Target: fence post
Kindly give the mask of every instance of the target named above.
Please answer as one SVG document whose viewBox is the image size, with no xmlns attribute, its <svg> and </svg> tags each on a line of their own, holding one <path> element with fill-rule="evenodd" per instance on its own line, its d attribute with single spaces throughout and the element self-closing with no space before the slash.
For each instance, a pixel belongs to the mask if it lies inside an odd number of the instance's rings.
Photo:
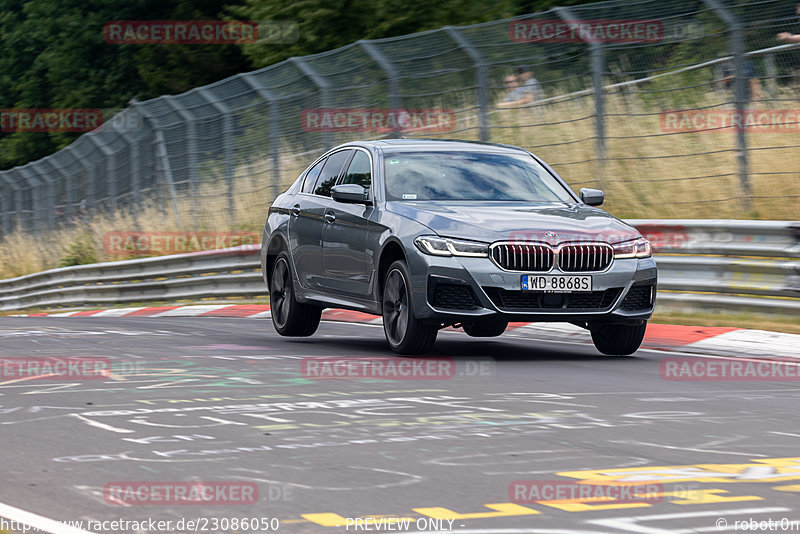
<svg viewBox="0 0 800 534">
<path fill-rule="evenodd" d="M 45 195 L 43 204 L 40 197 L 36 216 L 39 222 L 39 230 L 41 231 L 44 227 L 43 223 L 46 222 L 46 227 L 51 229 L 55 227 L 55 189 L 52 181 L 45 173 L 40 170 L 41 162 L 36 162 L 25 166 L 26 170 L 39 181 L 38 188 L 40 195 Z"/>
<path fill-rule="evenodd" d="M 273 181 L 273 198 L 276 198 L 280 192 L 281 176 L 279 160 L 280 150 L 280 114 L 279 99 L 261 83 L 261 81 L 252 73 L 240 74 L 241 79 L 247 84 L 269 103 L 269 113 L 270 133 Z"/>
<path fill-rule="evenodd" d="M 131 174 L 131 188 L 134 198 L 133 205 L 137 208 L 141 208 L 141 150 L 142 138 L 141 133 L 144 129 L 144 121 L 146 117 L 144 111 L 140 109 L 139 102 L 134 98 L 129 101 L 129 107 L 114 117 L 112 124 L 114 130 L 130 145 Z M 139 137 L 134 137 L 131 133 L 131 124 L 136 129 L 140 131 Z M 138 221 L 133 224 L 138 225 Z"/>
<path fill-rule="evenodd" d="M 399 76 L 396 68 L 385 54 L 378 49 L 371 41 L 365 40 L 360 40 L 357 43 L 367 54 L 387 75 L 389 84 L 389 104 L 391 109 L 398 113 L 402 105 L 399 84 Z M 396 120 L 390 137 L 399 137 L 400 127 Z"/>
<path fill-rule="evenodd" d="M 191 186 L 192 202 L 192 218 L 194 225 L 198 224 L 196 219 L 199 200 L 198 166 L 197 159 L 197 138 L 195 122 L 195 116 L 180 105 L 173 96 L 169 96 L 160 97 L 181 116 L 186 124 L 187 132 L 186 136 L 187 140 L 187 149 L 189 176 Z M 161 133 L 159 143 L 163 152 L 163 157 L 168 157 L 164 137 Z M 170 168 L 170 178 L 169 185 L 174 188 L 174 184 L 172 180 L 171 167 L 167 167 Z"/>
<path fill-rule="evenodd" d="M 603 44 L 595 40 L 584 40 L 589 47 L 590 52 L 591 74 L 595 107 L 596 153 L 598 161 L 598 179 L 602 188 L 606 172 L 606 143 L 604 86 L 603 79 L 605 72 L 605 54 Z M 563 7 L 557 7 L 553 9 L 567 24 L 579 22 L 570 9 Z M 579 35 L 583 38 L 583 34 L 579 31 Z"/>
<path fill-rule="evenodd" d="M 7 236 L 10 232 L 9 227 L 9 217 L 10 213 L 9 200 L 10 195 L 8 193 L 0 195 L 0 214 L 2 217 L 2 232 L 3 236 Z"/>
<path fill-rule="evenodd" d="M 745 62 L 743 46 L 744 33 L 740 21 L 731 11 L 716 0 L 702 0 L 727 26 L 730 32 L 729 42 L 730 52 L 733 59 L 734 83 L 734 97 L 737 116 L 741 118 L 745 116 L 748 99 L 747 95 L 749 91 L 747 85 L 749 81 L 745 76 Z M 749 181 L 747 143 L 745 128 L 740 126 L 737 130 L 737 156 L 739 179 L 743 197 L 743 203 L 746 208 L 750 208 L 751 194 Z"/>
<path fill-rule="evenodd" d="M 292 57 L 287 61 L 294 63 L 302 73 L 306 76 L 317 86 L 321 93 L 321 104 L 324 109 L 330 107 L 330 85 L 327 80 L 309 65 L 304 58 L 298 57 Z M 323 134 L 323 141 L 326 150 L 331 147 L 332 141 L 331 132 L 325 131 Z"/>
<path fill-rule="evenodd" d="M 63 165 L 57 161 L 58 159 L 57 154 L 47 160 L 55 171 L 59 173 L 64 178 L 65 196 L 65 208 L 64 213 L 66 224 L 72 224 L 72 205 L 74 201 L 71 188 L 72 188 L 72 175 L 66 172 Z M 64 152 L 65 156 L 72 156 L 71 152 Z"/>
<path fill-rule="evenodd" d="M 5 203 L 2 209 L 2 225 L 4 235 L 8 235 L 11 231 L 10 216 L 12 210 L 9 206 L 10 204 L 14 205 L 15 221 L 16 225 L 19 225 L 19 212 L 21 204 L 20 193 L 20 187 L 10 179 L 6 172 L 0 172 L 0 177 L 8 186 L 11 193 Z"/>
<path fill-rule="evenodd" d="M 488 124 L 488 70 L 486 62 L 483 56 L 469 40 L 453 26 L 447 26 L 443 28 L 448 34 L 465 52 L 473 61 L 475 69 L 476 85 L 478 89 L 479 121 L 479 134 L 481 142 L 487 142 L 491 139 Z"/>
<path fill-rule="evenodd" d="M 130 120 L 134 120 L 133 124 L 143 124 L 143 120 L 140 122 L 135 120 L 134 114 L 141 114 L 135 106 L 131 106 L 118 114 L 112 119 L 112 127 L 128 144 L 130 148 L 130 178 L 131 189 L 133 196 L 133 205 L 138 208 L 141 206 L 141 176 L 141 161 L 140 144 L 141 138 L 135 138 L 130 133 Z"/>
<path fill-rule="evenodd" d="M 169 158 L 166 149 L 164 137 L 161 130 L 156 129 L 156 134 L 157 154 L 157 158 L 162 170 L 174 213 L 178 222 L 179 226 L 183 226 L 177 203 L 177 196 L 175 188 Z"/>
<path fill-rule="evenodd" d="M 234 204 L 234 166 L 233 143 L 233 119 L 232 112 L 228 106 L 209 94 L 206 88 L 202 87 L 197 90 L 198 94 L 218 111 L 223 117 L 223 130 L 222 132 L 225 163 L 225 176 L 227 191 L 228 209 L 231 219 L 231 223 L 235 223 Z"/>
<path fill-rule="evenodd" d="M 86 188 L 85 197 L 86 203 L 85 207 L 87 214 L 95 209 L 96 193 L 96 189 L 95 185 L 96 177 L 95 167 L 87 163 L 84 158 L 77 154 L 73 144 L 65 148 L 72 156 L 81 166 L 86 174 Z M 84 215 L 80 211 L 80 207 L 83 203 L 84 198 L 79 201 L 79 218 Z M 81 187 L 80 183 L 77 187 Z"/>
<path fill-rule="evenodd" d="M 774 53 L 769 53 L 764 55 L 764 62 L 766 78 L 766 88 L 769 98 L 773 100 L 777 98 L 777 72 Z"/>
<path fill-rule="evenodd" d="M 107 175 L 105 179 L 108 186 L 108 193 L 109 201 L 108 205 L 109 211 L 113 211 L 116 204 L 116 188 L 112 170 L 115 165 L 115 158 L 114 153 L 108 146 L 97 140 L 95 135 L 91 134 L 85 134 L 86 138 L 102 152 L 106 159 L 106 171 Z M 92 179 L 97 179 L 96 172 Z"/>
<path fill-rule="evenodd" d="M 41 208 L 40 193 L 38 180 L 30 172 L 27 165 L 17 168 L 18 173 L 22 176 L 26 183 L 31 194 L 32 207 L 31 212 L 30 229 L 33 233 L 37 233 L 41 231 L 41 217 L 40 219 Z"/>
<path fill-rule="evenodd" d="M 23 191 L 23 187 L 18 187 L 15 193 L 16 214 L 15 229 L 19 229 L 20 231 L 24 231 L 26 226 L 24 204 Z"/>
<path fill-rule="evenodd" d="M 46 172 L 40 171 L 39 167 L 43 165 L 49 165 L 51 171 L 57 171 L 56 167 L 51 160 L 54 158 L 54 155 L 40 161 L 34 169 L 38 176 L 45 182 L 47 190 L 47 213 L 46 218 L 48 227 L 52 229 L 56 228 L 56 209 L 57 203 L 55 187 L 55 180 L 49 176 Z"/>
</svg>

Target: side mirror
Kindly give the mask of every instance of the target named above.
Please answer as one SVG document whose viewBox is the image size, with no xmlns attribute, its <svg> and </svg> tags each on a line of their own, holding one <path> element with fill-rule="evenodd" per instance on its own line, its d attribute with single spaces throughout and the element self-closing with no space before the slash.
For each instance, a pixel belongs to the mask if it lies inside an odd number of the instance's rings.
<svg viewBox="0 0 800 534">
<path fill-rule="evenodd" d="M 589 188 L 580 188 L 580 197 L 582 201 L 586 204 L 590 206 L 598 206 L 603 204 L 604 200 L 604 193 L 602 190 Z"/>
<path fill-rule="evenodd" d="M 331 190 L 332 198 L 338 202 L 349 203 L 368 203 L 366 189 L 362 186 L 358 184 L 341 184 L 334 186 Z"/>
</svg>

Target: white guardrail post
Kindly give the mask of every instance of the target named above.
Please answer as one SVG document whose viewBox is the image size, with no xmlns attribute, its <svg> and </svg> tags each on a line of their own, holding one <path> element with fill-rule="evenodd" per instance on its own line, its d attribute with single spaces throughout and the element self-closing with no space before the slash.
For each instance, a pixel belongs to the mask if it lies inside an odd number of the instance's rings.
<svg viewBox="0 0 800 534">
<path fill-rule="evenodd" d="M 722 309 L 730 312 L 755 311 L 800 315 L 800 222 L 708 220 L 628 220 L 653 243 L 659 269 L 658 302 L 660 306 L 703 309 Z M 239 297 L 264 297 L 268 293 L 260 271 L 260 245 L 244 245 L 233 248 L 61 268 L 0 281 L 0 311 L 36 307 L 81 307 L 160 300 Z"/>
</svg>

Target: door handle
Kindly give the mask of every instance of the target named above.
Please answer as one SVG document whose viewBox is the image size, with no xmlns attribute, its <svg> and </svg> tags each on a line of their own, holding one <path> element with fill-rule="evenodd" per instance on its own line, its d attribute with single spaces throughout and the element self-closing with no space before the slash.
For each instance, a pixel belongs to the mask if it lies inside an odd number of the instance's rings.
<svg viewBox="0 0 800 534">
<path fill-rule="evenodd" d="M 294 216 L 299 216 L 301 212 L 299 203 L 291 208 L 291 214 Z"/>
<path fill-rule="evenodd" d="M 326 222 L 332 224 L 335 222 L 336 218 L 335 214 L 332 212 L 327 212 L 324 217 Z"/>
</svg>

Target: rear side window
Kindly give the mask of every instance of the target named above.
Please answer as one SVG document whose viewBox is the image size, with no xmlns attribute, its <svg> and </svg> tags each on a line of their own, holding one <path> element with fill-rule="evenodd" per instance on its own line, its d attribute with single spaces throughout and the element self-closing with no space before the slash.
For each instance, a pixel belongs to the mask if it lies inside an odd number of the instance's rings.
<svg viewBox="0 0 800 534">
<path fill-rule="evenodd" d="M 370 157 L 365 152 L 358 150 L 355 154 L 341 183 L 344 184 L 357 184 L 362 186 L 369 195 L 371 181 Z"/>
<path fill-rule="evenodd" d="M 311 168 L 307 173 L 303 183 L 302 192 L 305 193 L 312 193 L 317 179 L 324 164 L 327 159 L 323 159 Z"/>
<path fill-rule="evenodd" d="M 317 195 L 331 197 L 331 189 L 340 175 L 343 167 L 346 162 L 350 157 L 353 151 L 351 150 L 344 150 L 335 153 L 329 156 L 318 177 L 313 193 Z"/>
</svg>

